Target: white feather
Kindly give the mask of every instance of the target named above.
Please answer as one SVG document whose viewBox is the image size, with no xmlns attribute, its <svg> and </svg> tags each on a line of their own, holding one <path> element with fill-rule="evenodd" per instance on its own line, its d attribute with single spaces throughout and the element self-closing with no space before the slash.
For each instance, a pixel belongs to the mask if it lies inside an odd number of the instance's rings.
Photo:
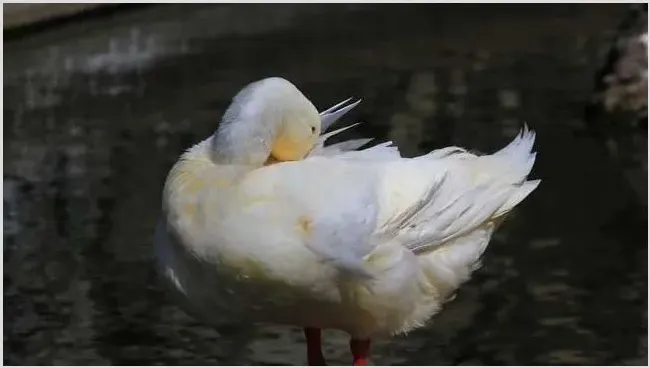
<svg viewBox="0 0 650 368">
<path fill-rule="evenodd" d="M 243 166 L 215 164 L 211 161 L 212 138 L 191 148 L 172 170 L 165 186 L 163 223 L 156 233 L 158 260 L 170 283 L 194 310 L 206 315 L 215 314 L 221 309 L 240 314 L 248 320 L 345 330 L 356 337 L 391 334 L 408 331 L 426 322 L 478 266 L 498 219 L 509 212 L 538 186 L 539 180 L 528 181 L 527 177 L 535 160 L 532 150 L 535 134 L 526 127 L 510 144 L 494 154 L 479 156 L 457 147 L 444 148 L 413 159 L 402 158 L 390 141 L 355 152 L 370 140 L 358 139 L 325 146 L 325 140 L 350 126 L 321 136 L 309 156 L 300 161 L 280 163 L 251 170 Z"/>
</svg>

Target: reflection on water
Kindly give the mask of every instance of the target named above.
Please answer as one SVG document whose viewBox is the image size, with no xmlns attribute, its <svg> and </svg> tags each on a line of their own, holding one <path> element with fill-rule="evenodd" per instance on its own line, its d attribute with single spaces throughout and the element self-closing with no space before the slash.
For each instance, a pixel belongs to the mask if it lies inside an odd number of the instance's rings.
<svg viewBox="0 0 650 368">
<path fill-rule="evenodd" d="M 617 166 L 611 164 L 600 142 L 571 134 L 582 126 L 581 113 L 592 87 L 593 77 L 624 7 L 615 6 L 477 7 L 430 6 L 302 5 L 248 5 L 204 6 L 172 5 L 146 8 L 36 34 L 5 43 L 4 128 L 4 261 L 5 364 L 295 364 L 304 363 L 302 331 L 285 327 L 244 325 L 205 326 L 182 313 L 163 293 L 152 264 L 152 233 L 159 214 L 161 186 L 168 169 L 183 149 L 211 133 L 232 95 L 247 82 L 275 74 L 293 80 L 321 109 L 352 94 L 365 100 L 354 117 L 367 123 L 347 135 L 395 139 L 409 156 L 451 143 L 489 152 L 510 140 L 524 119 L 538 131 L 538 162 L 533 175 L 544 179 L 543 185 L 516 212 L 495 237 L 482 268 L 430 327 L 376 345 L 374 359 L 381 364 L 647 364 L 647 272 L 646 211 L 638 206 Z M 332 363 L 346 364 L 349 358 L 346 336 L 337 332 L 327 332 L 324 351 Z"/>
</svg>

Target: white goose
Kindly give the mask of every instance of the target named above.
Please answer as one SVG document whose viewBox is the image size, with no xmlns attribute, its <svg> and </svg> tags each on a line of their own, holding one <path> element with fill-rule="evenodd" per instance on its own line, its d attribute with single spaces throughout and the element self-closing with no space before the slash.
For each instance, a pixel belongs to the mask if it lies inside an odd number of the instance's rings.
<svg viewBox="0 0 650 368">
<path fill-rule="evenodd" d="M 320 132 L 357 104 L 341 108 L 346 101 L 320 114 L 295 86 L 282 78 L 269 78 L 248 85 L 235 96 L 215 134 L 186 151 L 170 171 L 164 187 L 162 220 L 156 231 L 156 252 L 160 267 L 176 295 L 189 312 L 208 322 L 230 318 L 300 326 L 305 329 L 309 365 L 326 364 L 320 348 L 320 329 L 340 329 L 350 334 L 354 366 L 367 364 L 371 339 L 406 332 L 426 323 L 479 265 L 479 261 L 499 221 L 538 186 L 540 180 L 526 181 L 536 156 L 531 151 L 536 134 L 526 128 L 506 147 L 492 155 L 477 156 L 457 147 L 444 148 L 416 158 L 403 158 L 390 142 L 359 151 L 353 151 L 370 140 L 353 140 L 326 147 L 324 141 L 341 130 L 320 136 Z"/>
</svg>

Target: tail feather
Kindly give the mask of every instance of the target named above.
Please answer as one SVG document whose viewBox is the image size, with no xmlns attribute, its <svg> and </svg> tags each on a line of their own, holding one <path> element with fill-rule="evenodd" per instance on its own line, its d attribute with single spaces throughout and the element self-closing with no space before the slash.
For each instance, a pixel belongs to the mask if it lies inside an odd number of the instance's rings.
<svg viewBox="0 0 650 368">
<path fill-rule="evenodd" d="M 439 186 L 439 195 L 433 196 L 431 202 L 426 204 L 427 208 L 419 212 L 421 219 L 416 217 L 411 221 L 419 221 L 420 232 L 409 234 L 417 241 L 406 247 L 416 253 L 429 282 L 434 286 L 442 298 L 447 300 L 462 283 L 470 279 L 471 273 L 481 266 L 480 260 L 489 243 L 492 233 L 504 216 L 538 187 L 540 180 L 527 180 L 537 155 L 532 150 L 536 134 L 525 126 L 519 135 L 508 145 L 492 155 L 474 156 L 457 148 L 450 148 L 432 155 L 434 159 L 443 160 L 451 159 L 449 171 L 452 180 Z M 454 155 L 461 160 L 453 160 Z M 467 178 L 474 178 L 469 183 Z M 446 205 L 441 199 L 446 199 Z M 454 172 L 458 174 L 454 179 Z"/>
<path fill-rule="evenodd" d="M 516 182 L 523 182 L 532 169 L 536 158 L 536 152 L 532 151 L 536 136 L 535 132 L 524 126 L 519 135 L 510 143 L 502 149 L 491 155 L 481 156 L 481 163 L 485 163 L 490 169 L 499 171 Z M 502 168 L 500 170 L 490 166 L 497 166 Z"/>
<path fill-rule="evenodd" d="M 535 139 L 536 135 L 534 131 L 529 129 L 527 125 L 524 125 L 523 129 L 520 132 L 517 137 L 505 147 L 492 155 L 499 156 L 524 157 L 531 152 Z"/>
<path fill-rule="evenodd" d="M 504 215 L 509 212 L 518 204 L 522 201 L 538 187 L 542 180 L 533 180 L 531 181 L 527 181 L 521 184 L 517 191 L 512 194 L 508 200 L 492 217 L 495 218 Z"/>
<path fill-rule="evenodd" d="M 406 248 L 419 254 L 429 252 L 445 244 L 474 231 L 487 223 L 508 213 L 540 184 L 539 180 L 526 181 L 537 155 L 532 152 L 535 136 L 534 132 L 524 127 L 519 135 L 508 145 L 493 155 L 476 156 L 458 148 L 444 149 L 419 158 L 421 170 L 427 172 L 437 172 L 444 169 L 447 173 L 441 183 L 435 182 L 432 178 L 430 190 L 436 192 L 419 196 L 427 199 L 421 203 L 415 203 L 416 210 L 410 209 L 408 218 L 400 223 L 398 236 Z"/>
</svg>

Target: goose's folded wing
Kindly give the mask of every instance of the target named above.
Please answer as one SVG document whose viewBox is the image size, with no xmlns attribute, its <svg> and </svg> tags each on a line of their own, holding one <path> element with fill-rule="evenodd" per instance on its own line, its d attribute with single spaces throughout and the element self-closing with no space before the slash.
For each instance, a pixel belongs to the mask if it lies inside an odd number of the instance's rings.
<svg viewBox="0 0 650 368">
<path fill-rule="evenodd" d="M 468 233 L 508 212 L 537 187 L 539 181 L 525 181 L 526 172 L 518 178 L 496 173 L 489 174 L 487 180 L 476 183 L 472 178 L 474 168 L 479 167 L 470 163 L 479 157 L 461 152 L 464 159 L 457 160 L 426 155 L 415 159 L 364 160 L 318 157 L 278 166 L 274 183 L 282 188 L 282 197 L 302 209 L 307 230 L 304 245 L 325 260 L 343 271 L 358 276 L 368 276 L 364 262 L 378 245 L 388 242 L 396 242 L 415 253 L 431 250 Z"/>
<path fill-rule="evenodd" d="M 414 160 L 399 160 L 386 163 L 376 163 L 369 169 L 360 161 L 349 163 L 350 169 L 346 174 L 324 166 L 319 177 L 315 172 L 303 179 L 303 190 L 292 189 L 292 193 L 297 193 L 295 199 L 304 203 L 310 208 L 304 244 L 324 261 L 333 265 L 343 273 L 357 277 L 371 277 L 366 267 L 366 260 L 376 247 L 389 242 L 399 244 L 416 253 L 436 247 L 477 227 L 499 213 L 499 209 L 506 205 L 518 190 L 503 184 L 472 186 L 458 183 L 456 175 L 443 165 L 435 165 Z M 375 174 L 369 177 L 363 173 Z"/>
</svg>

